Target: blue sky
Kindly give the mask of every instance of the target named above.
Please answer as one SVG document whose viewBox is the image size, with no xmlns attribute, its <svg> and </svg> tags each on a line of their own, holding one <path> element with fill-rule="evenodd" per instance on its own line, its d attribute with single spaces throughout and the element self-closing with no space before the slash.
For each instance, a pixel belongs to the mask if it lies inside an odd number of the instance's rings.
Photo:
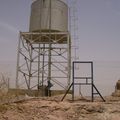
<svg viewBox="0 0 120 120">
<path fill-rule="evenodd" d="M 120 53 L 119 55 L 120 47 L 120 0 L 78 0 L 78 5 L 77 3 L 78 11 L 78 23 L 79 29 L 78 33 L 79 37 L 79 55 L 78 55 L 80 59 L 78 60 L 93 60 L 95 64 L 95 78 L 97 82 L 95 83 L 99 86 L 102 87 L 104 91 L 108 91 L 105 93 L 109 93 L 110 90 L 113 91 L 115 83 L 120 77 Z M 19 31 L 28 31 L 29 27 L 30 7 L 32 0 L 0 0 L 0 63 L 1 65 L 4 61 L 8 64 L 16 64 L 17 45 L 19 33 Z M 109 83 L 109 85 L 108 89 L 104 87 Z M 14 68 L 13 72 L 15 70 L 15 66 Z M 12 69 L 11 67 L 10 70 Z"/>
<path fill-rule="evenodd" d="M 120 59 L 119 50 L 120 52 L 120 46 L 119 48 L 120 42 L 120 0 L 78 0 L 80 1 L 79 21 L 80 40 L 80 53 L 83 59 L 91 59 L 98 60 L 119 61 Z"/>
</svg>

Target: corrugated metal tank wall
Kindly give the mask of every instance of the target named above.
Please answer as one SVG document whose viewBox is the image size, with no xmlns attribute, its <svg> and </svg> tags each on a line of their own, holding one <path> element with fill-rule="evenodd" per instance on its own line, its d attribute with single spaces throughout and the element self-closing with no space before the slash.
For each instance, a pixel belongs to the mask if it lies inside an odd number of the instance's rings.
<svg viewBox="0 0 120 120">
<path fill-rule="evenodd" d="M 51 17 L 50 16 L 50 0 L 37 0 L 33 2 L 31 6 L 31 10 L 30 25 L 29 31 L 32 32 L 36 32 L 41 30 L 42 31 L 47 31 L 49 30 L 50 18 L 51 18 L 51 31 L 68 31 L 68 8 L 67 4 L 64 3 L 63 0 L 62 1 L 60 0 L 51 0 Z"/>
</svg>

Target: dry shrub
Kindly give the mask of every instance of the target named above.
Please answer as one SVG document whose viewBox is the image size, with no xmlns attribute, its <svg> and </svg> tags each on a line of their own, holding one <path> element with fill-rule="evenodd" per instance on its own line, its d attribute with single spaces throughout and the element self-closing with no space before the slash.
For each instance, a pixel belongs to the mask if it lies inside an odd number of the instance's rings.
<svg viewBox="0 0 120 120">
<path fill-rule="evenodd" d="M 6 75 L 2 73 L 0 75 L 0 101 L 1 103 L 7 101 L 5 100 L 9 98 L 8 94 L 9 84 L 9 77 Z"/>
<path fill-rule="evenodd" d="M 0 78 L 0 94 L 2 95 L 7 94 L 9 87 L 9 77 L 4 75 L 4 74 L 1 73 Z"/>
</svg>

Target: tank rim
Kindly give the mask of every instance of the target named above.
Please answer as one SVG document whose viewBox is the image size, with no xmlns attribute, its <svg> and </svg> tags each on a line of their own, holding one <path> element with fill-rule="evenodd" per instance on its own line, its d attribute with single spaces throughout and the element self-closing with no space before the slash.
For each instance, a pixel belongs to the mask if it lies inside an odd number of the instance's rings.
<svg viewBox="0 0 120 120">
<path fill-rule="evenodd" d="M 67 7 L 69 6 L 64 2 L 60 0 L 56 0 L 56 1 L 60 1 L 62 3 Z M 39 0 L 35 0 L 37 1 L 33 1 L 31 5 L 31 6 L 36 2 Z"/>
</svg>

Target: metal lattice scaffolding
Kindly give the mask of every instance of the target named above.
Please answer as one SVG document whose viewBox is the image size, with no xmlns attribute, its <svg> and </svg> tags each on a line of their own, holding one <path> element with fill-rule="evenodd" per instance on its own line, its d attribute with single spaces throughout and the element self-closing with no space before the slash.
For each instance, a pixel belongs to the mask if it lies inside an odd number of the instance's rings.
<svg viewBox="0 0 120 120">
<path fill-rule="evenodd" d="M 71 71 L 71 43 L 70 36 L 68 32 L 20 32 L 19 42 L 18 47 L 17 66 L 16 75 L 16 88 L 33 89 L 39 89 L 40 86 L 47 85 L 47 81 L 51 80 L 52 84 L 54 84 L 54 87 L 52 88 L 62 89 L 60 88 L 65 89 L 70 85 Z M 49 74 L 51 74 L 50 77 L 49 79 Z"/>
</svg>

